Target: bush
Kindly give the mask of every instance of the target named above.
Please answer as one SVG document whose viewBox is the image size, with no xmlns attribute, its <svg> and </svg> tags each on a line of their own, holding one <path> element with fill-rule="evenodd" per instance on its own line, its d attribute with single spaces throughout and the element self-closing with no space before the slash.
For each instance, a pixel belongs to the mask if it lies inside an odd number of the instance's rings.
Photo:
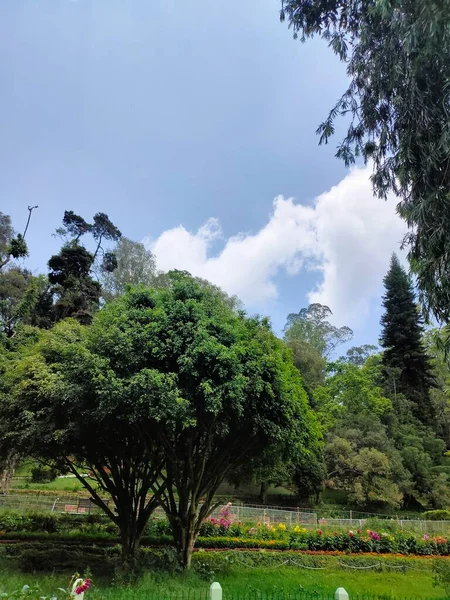
<svg viewBox="0 0 450 600">
<path fill-rule="evenodd" d="M 142 547 L 139 551 L 138 560 L 142 567 L 154 570 L 173 572 L 182 570 L 176 550 L 171 546 L 165 546 L 156 549 L 154 548 L 150 548 Z"/>
<path fill-rule="evenodd" d="M 448 510 L 429 510 L 431 511 L 427 511 L 422 514 L 422 518 L 426 520 L 438 521 L 443 520 L 450 520 L 450 511 Z"/>
<path fill-rule="evenodd" d="M 226 554 L 215 552 L 208 553 L 203 550 L 194 553 L 192 559 L 192 569 L 198 576 L 205 580 L 212 582 L 219 576 L 227 575 L 231 572 L 231 568 L 233 564 L 233 560 L 230 560 L 229 556 Z"/>
<path fill-rule="evenodd" d="M 157 537 L 161 535 L 166 536 L 171 534 L 171 528 L 169 523 L 167 519 L 153 518 L 147 524 L 145 531 L 145 535 L 149 537 Z"/>
<path fill-rule="evenodd" d="M 91 570 L 99 575 L 112 575 L 120 561 L 120 546 L 103 547 L 94 545 L 69 545 L 52 542 L 24 542 L 20 544 L 2 544 L 0 551 L 1 555 L 8 560 L 8 565 L 12 562 L 21 570 L 25 572 L 37 571 L 42 572 L 63 571 L 72 572 L 76 570 L 86 571 Z"/>
<path fill-rule="evenodd" d="M 31 470 L 31 479 L 32 483 L 47 483 L 51 482 L 55 480 L 57 476 L 57 470 L 47 467 L 36 467 Z"/>
<path fill-rule="evenodd" d="M 38 513 L 34 512 L 22 513 L 14 511 L 0 511 L 0 532 L 8 533 L 15 532 L 36 532 L 59 533 L 99 533 L 106 532 L 117 535 L 118 531 L 117 527 L 105 516 L 99 514 L 81 515 L 50 513 Z"/>
</svg>

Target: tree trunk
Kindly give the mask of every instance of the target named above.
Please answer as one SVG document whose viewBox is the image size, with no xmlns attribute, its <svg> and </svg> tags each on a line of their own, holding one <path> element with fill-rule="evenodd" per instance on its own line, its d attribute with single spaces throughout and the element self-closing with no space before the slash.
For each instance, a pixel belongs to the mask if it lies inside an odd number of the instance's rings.
<svg viewBox="0 0 450 600">
<path fill-rule="evenodd" d="M 180 547 L 180 560 L 181 564 L 185 570 L 189 570 L 191 566 L 192 555 L 196 539 L 196 535 L 186 533 L 185 539 L 184 540 L 183 547 Z"/>
<path fill-rule="evenodd" d="M 131 573 L 135 571 L 137 566 L 136 559 L 136 553 L 139 547 L 143 532 L 143 528 L 133 523 L 134 519 L 132 517 L 127 519 L 123 519 L 119 525 L 122 550 L 122 566 L 124 571 Z"/>
<path fill-rule="evenodd" d="M 267 499 L 269 486 L 269 482 L 265 481 L 264 480 L 261 484 L 260 491 L 260 500 L 261 504 L 267 504 Z"/>
<path fill-rule="evenodd" d="M 168 517 L 172 527 L 173 534 L 176 544 L 180 564 L 184 570 L 189 570 L 193 551 L 198 532 L 196 525 L 196 514 L 188 516 L 186 519 L 181 519 L 179 516 L 175 517 Z"/>
<path fill-rule="evenodd" d="M 14 451 L 10 451 L 0 462 L 0 493 L 4 494 L 8 494 L 13 476 L 18 465 L 20 459 L 20 455 Z"/>
</svg>

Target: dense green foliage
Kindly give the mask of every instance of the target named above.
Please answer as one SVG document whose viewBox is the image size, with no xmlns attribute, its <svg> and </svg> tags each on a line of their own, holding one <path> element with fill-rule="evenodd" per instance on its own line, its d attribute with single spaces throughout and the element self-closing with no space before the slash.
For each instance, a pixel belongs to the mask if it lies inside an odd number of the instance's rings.
<svg viewBox="0 0 450 600">
<path fill-rule="evenodd" d="M 450 504 L 450 482 L 446 452 L 449 448 L 449 407 L 448 384 L 450 372 L 434 334 L 424 332 L 412 285 L 395 256 L 385 279 L 386 291 L 383 302 L 385 310 L 382 320 L 382 344 L 385 351 L 374 356 L 375 347 L 369 345 L 351 348 L 336 363 L 328 363 L 327 376 L 313 377 L 309 359 L 311 352 L 326 351 L 324 331 L 328 331 L 320 319 L 291 319 L 286 329 L 287 344 L 294 345 L 295 361 L 306 380 L 312 406 L 318 415 L 325 438 L 326 486 L 344 493 L 351 505 L 376 510 L 384 507 L 445 508 Z M 307 315 L 310 310 L 305 309 L 298 314 Z M 323 311 L 315 309 L 315 313 L 320 315 Z"/>
<path fill-rule="evenodd" d="M 394 254 L 391 261 L 390 269 L 384 280 L 385 290 L 383 301 L 385 312 L 381 321 L 382 327 L 381 344 L 384 349 L 382 360 L 385 378 L 392 381 L 395 388 L 395 394 L 402 394 L 414 403 L 414 415 L 425 424 L 430 424 L 433 420 L 433 410 L 430 398 L 430 390 L 434 384 L 429 357 L 426 353 L 423 341 L 423 330 L 421 317 L 416 304 L 412 283 Z"/>
<path fill-rule="evenodd" d="M 324 358 L 330 358 L 338 346 L 349 341 L 353 336 L 352 330 L 346 326 L 339 328 L 331 324 L 327 319 L 332 316 L 332 312 L 329 307 L 316 303 L 300 310 L 299 313 L 292 313 L 288 315 L 286 324 L 284 330 L 286 342 L 301 341 L 307 344 L 316 350 L 319 355 Z"/>
<path fill-rule="evenodd" d="M 350 115 L 347 134 L 338 147 L 337 156 L 350 164 L 360 155 L 374 164 L 373 183 L 375 192 L 383 199 L 390 190 L 399 196 L 398 212 L 412 228 L 405 241 L 409 248 L 410 265 L 417 276 L 424 304 L 432 309 L 438 318 L 448 322 L 450 315 L 450 237 L 450 213 L 449 206 L 450 172 L 449 86 L 450 78 L 450 5 L 448 0 L 429 0 L 425 2 L 390 0 L 282 0 L 281 18 L 287 20 L 295 35 L 303 39 L 316 35 L 324 38 L 347 68 L 350 85 L 318 130 L 322 142 L 327 142 L 334 133 L 336 118 L 340 115 Z"/>
<path fill-rule="evenodd" d="M 124 548 L 132 554 L 138 545 L 149 516 L 159 502 L 168 516 L 184 564 L 189 565 L 191 552 L 202 523 L 214 506 L 214 495 L 223 479 L 242 464 L 269 448 L 281 458 L 291 455 L 294 447 L 305 457 L 319 440 L 319 434 L 298 373 L 293 364 L 289 352 L 272 333 L 267 321 L 237 313 L 215 291 L 182 273 L 172 273 L 168 288 L 150 290 L 138 287 L 98 313 L 89 329 L 67 319 L 41 335 L 38 342 L 10 354 L 4 380 L 3 420 L 13 447 L 66 468 L 73 472 L 90 491 L 95 501 L 119 527 Z M 80 474 L 87 468 L 101 490 L 97 490 Z M 115 513 L 101 497 L 105 493 L 111 496 Z"/>
<path fill-rule="evenodd" d="M 323 486 L 343 496 L 350 506 L 371 511 L 404 508 L 415 510 L 447 509 L 450 504 L 450 424 L 449 369 L 440 345 L 441 334 L 424 330 L 411 282 L 395 257 L 385 280 L 382 351 L 369 344 L 350 348 L 337 361 L 331 362 L 339 345 L 351 340 L 352 330 L 330 324 L 331 309 L 316 303 L 288 316 L 283 341 L 274 336 L 267 319 L 247 316 L 240 302 L 209 283 L 183 272 L 156 273 L 154 258 L 142 245 L 126 239 L 102 212 L 95 216 L 93 224 L 67 210 L 59 233 L 65 240 L 60 252 L 49 260 L 49 276 L 33 276 L 10 261 L 0 273 L 0 487 L 6 492 L 21 456 L 42 460 L 47 466 L 34 465 L 33 480 L 49 480 L 62 471 L 70 471 L 109 518 L 109 525 L 96 524 L 97 530 L 74 533 L 48 521 L 40 530 L 51 528 L 61 542 L 80 535 L 92 541 L 120 541 L 126 562 L 133 563 L 140 542 L 160 544 L 174 541 L 181 564 L 189 567 L 194 545 L 231 545 L 251 547 L 253 537 L 241 526 L 208 533 L 208 517 L 217 503 L 216 493 L 223 481 L 236 484 L 252 482 L 261 486 L 261 501 L 266 503 L 269 484 L 283 486 L 295 494 L 291 502 L 318 503 Z M 280 531 L 262 538 L 262 545 L 327 549 L 343 543 L 340 536 L 309 534 L 307 543 Z M 168 518 L 164 530 L 149 530 L 149 518 L 159 504 Z M 364 540 L 364 533 L 348 544 L 366 549 L 378 540 Z M 39 532 L 18 530 L 17 536 L 39 537 Z M 89 235 L 96 248 L 92 251 L 80 241 Z M 104 240 L 117 242 L 112 251 L 102 249 Z M 415 551 L 422 553 L 429 547 L 421 541 Z M 403 553 L 400 537 L 393 546 Z"/>
</svg>

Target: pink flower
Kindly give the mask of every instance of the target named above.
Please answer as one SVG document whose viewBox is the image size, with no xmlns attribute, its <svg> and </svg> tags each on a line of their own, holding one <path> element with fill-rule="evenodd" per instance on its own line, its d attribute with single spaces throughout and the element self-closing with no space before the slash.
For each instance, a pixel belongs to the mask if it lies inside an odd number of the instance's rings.
<svg viewBox="0 0 450 600">
<path fill-rule="evenodd" d="M 423 537 L 424 541 L 428 541 L 429 539 L 429 535 L 425 534 L 424 535 Z"/>
<path fill-rule="evenodd" d="M 83 585 L 78 586 L 75 591 L 77 595 L 79 595 L 88 590 L 90 586 L 92 580 L 89 578 L 88 578 L 81 584 Z"/>
</svg>

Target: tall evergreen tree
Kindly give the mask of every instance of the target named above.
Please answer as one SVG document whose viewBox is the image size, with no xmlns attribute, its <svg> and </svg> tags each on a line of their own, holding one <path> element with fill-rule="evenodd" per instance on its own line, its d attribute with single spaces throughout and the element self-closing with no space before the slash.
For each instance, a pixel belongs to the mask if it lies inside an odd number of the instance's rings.
<svg viewBox="0 0 450 600">
<path fill-rule="evenodd" d="M 396 394 L 402 394 L 415 406 L 415 416 L 425 424 L 430 424 L 433 418 L 432 404 L 430 398 L 430 390 L 434 385 L 430 361 L 423 344 L 423 321 L 417 306 L 412 282 L 394 253 L 391 260 L 390 268 L 384 279 L 385 291 L 383 302 L 385 313 L 381 319 L 381 323 L 383 328 L 380 343 L 384 349 L 383 358 L 383 365 L 386 376 L 395 378 Z"/>
</svg>

